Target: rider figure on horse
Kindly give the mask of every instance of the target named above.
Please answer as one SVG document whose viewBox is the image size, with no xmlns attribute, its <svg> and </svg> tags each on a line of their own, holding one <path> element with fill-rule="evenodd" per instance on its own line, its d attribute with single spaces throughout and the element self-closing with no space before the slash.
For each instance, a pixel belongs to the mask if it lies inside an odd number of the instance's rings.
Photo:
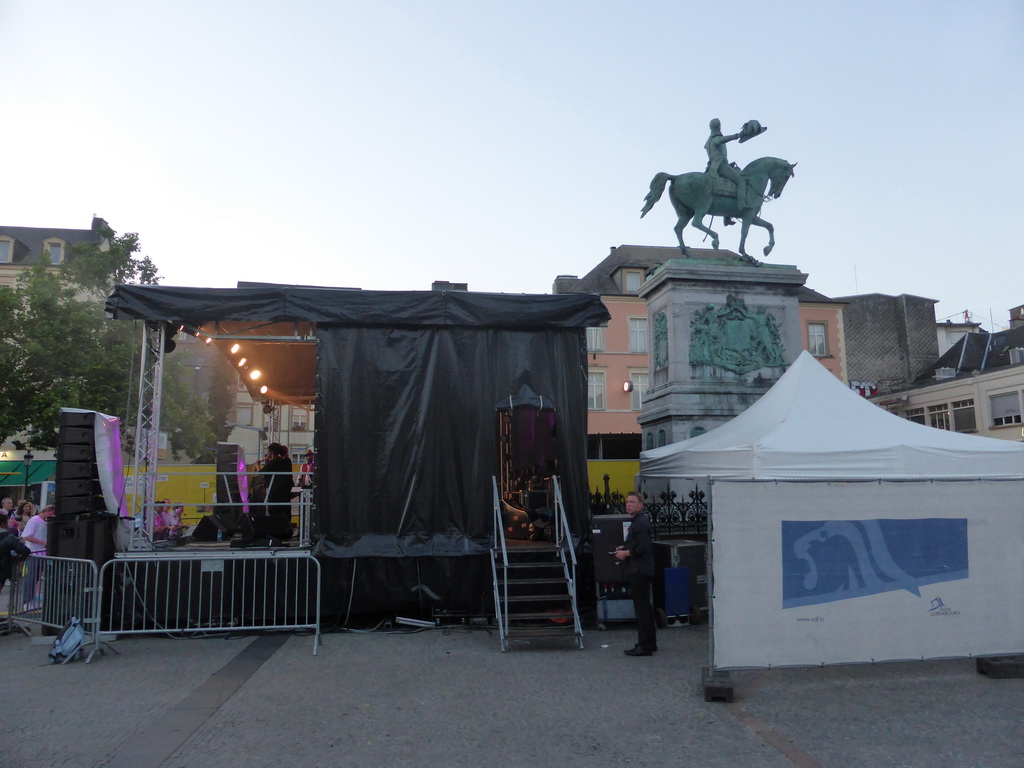
<svg viewBox="0 0 1024 768">
<path fill-rule="evenodd" d="M 721 130 L 721 124 L 719 118 L 715 118 L 710 121 L 709 127 L 711 132 L 705 146 L 709 161 L 707 171 L 711 176 L 728 179 L 736 183 L 737 187 L 737 209 L 741 211 L 746 207 L 746 182 L 738 170 L 728 162 L 726 143 L 739 139 L 741 143 L 766 130 L 755 121 L 749 121 L 743 127 L 741 133 L 724 136 Z"/>
</svg>

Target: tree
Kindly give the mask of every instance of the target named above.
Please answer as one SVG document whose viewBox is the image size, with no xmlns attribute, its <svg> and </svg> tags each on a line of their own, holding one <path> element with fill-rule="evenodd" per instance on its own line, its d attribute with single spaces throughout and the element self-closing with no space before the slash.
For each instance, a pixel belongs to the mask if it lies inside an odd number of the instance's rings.
<svg viewBox="0 0 1024 768">
<path fill-rule="evenodd" d="M 116 284 L 133 284 L 152 285 L 160 281 L 156 267 L 149 257 L 138 255 L 141 247 L 137 233 L 129 233 L 119 236 L 108 225 L 99 232 L 105 239 L 102 244 L 80 243 L 71 246 L 63 270 L 67 280 L 98 297 L 108 296 Z"/>
<path fill-rule="evenodd" d="M 66 264 L 56 271 L 45 262 L 21 273 L 15 289 L 0 286 L 0 335 L 5 343 L 0 351 L 0 379 L 5 397 L 0 407 L 0 440 L 24 432 L 32 448 L 49 449 L 55 448 L 61 407 L 83 408 L 121 416 L 123 428 L 134 421 L 137 408 L 137 350 L 142 332 L 135 323 L 107 320 L 102 302 L 116 284 L 128 282 L 155 283 L 158 279 L 156 267 L 148 257 L 138 256 L 139 240 L 135 232 L 118 237 L 113 230 L 107 230 L 105 246 L 91 244 L 71 246 Z M 169 358 L 165 370 L 161 428 L 169 434 L 172 454 L 176 460 L 183 453 L 197 457 L 213 445 L 227 418 L 226 411 L 213 418 L 205 400 L 193 394 L 185 383 L 186 373 Z"/>
</svg>

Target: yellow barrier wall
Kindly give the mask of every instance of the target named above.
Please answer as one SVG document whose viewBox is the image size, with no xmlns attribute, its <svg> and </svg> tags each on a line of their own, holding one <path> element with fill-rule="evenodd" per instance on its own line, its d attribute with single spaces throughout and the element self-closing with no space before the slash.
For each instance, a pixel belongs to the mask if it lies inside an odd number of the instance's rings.
<svg viewBox="0 0 1024 768">
<path fill-rule="evenodd" d="M 597 491 L 603 494 L 605 489 L 604 478 L 605 473 L 609 475 L 609 488 L 611 493 L 617 492 L 623 495 L 630 491 L 635 489 L 635 477 L 639 471 L 639 460 L 588 460 L 588 471 L 589 489 L 591 494 Z"/>
<path fill-rule="evenodd" d="M 197 523 L 204 513 L 200 508 L 213 504 L 216 490 L 216 465 L 200 464 L 159 466 L 155 495 L 156 500 L 169 499 L 172 506 L 183 505 L 182 522 L 188 526 Z M 129 480 L 126 490 L 130 497 L 132 487 Z M 126 479 L 131 475 L 131 468 L 125 468 Z M 298 472 L 293 464 L 293 473 Z M 212 512 L 212 508 L 205 511 Z"/>
</svg>

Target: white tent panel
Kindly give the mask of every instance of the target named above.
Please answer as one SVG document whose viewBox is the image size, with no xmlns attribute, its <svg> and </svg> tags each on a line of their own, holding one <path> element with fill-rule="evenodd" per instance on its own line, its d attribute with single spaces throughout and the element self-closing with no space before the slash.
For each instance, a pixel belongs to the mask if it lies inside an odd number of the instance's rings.
<svg viewBox="0 0 1024 768">
<path fill-rule="evenodd" d="M 713 481 L 712 582 L 713 666 L 725 669 L 1015 654 L 1024 652 L 1024 613 L 1014 608 L 1024 602 L 1024 480 L 970 482 L 759 482 Z"/>
<path fill-rule="evenodd" d="M 804 351 L 773 387 L 754 404 L 731 421 L 703 435 L 641 453 L 641 477 L 648 479 L 706 476 L 743 479 L 900 478 L 968 478 L 1024 476 L 1024 444 L 945 431 L 907 421 L 888 413 L 847 388 L 809 354 Z"/>
</svg>

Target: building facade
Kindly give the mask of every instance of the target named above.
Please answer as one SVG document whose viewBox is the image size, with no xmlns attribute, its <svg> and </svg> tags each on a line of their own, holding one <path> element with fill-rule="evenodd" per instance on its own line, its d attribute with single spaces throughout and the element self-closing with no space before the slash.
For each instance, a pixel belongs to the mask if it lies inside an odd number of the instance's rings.
<svg viewBox="0 0 1024 768">
<path fill-rule="evenodd" d="M 843 316 L 847 375 L 850 385 L 866 396 L 889 393 L 903 389 L 916 379 L 939 355 L 934 308 L 936 300 L 905 294 L 891 296 L 877 293 L 835 298 L 845 304 Z"/>
<path fill-rule="evenodd" d="M 56 267 L 66 261 L 69 247 L 82 243 L 94 243 L 104 250 L 109 241 L 103 232 L 109 228 L 105 219 L 94 216 L 89 229 L 43 228 L 8 226 L 0 225 L 0 285 L 13 287 L 22 272 L 46 259 Z"/>
<path fill-rule="evenodd" d="M 1018 441 L 1024 440 L 1022 417 L 1024 410 L 1024 305 L 1010 310 L 1010 329 L 996 333 L 966 332 L 942 355 L 934 359 L 910 385 L 874 398 L 874 402 L 901 417 L 936 428 L 981 435 L 998 439 Z"/>
</svg>

